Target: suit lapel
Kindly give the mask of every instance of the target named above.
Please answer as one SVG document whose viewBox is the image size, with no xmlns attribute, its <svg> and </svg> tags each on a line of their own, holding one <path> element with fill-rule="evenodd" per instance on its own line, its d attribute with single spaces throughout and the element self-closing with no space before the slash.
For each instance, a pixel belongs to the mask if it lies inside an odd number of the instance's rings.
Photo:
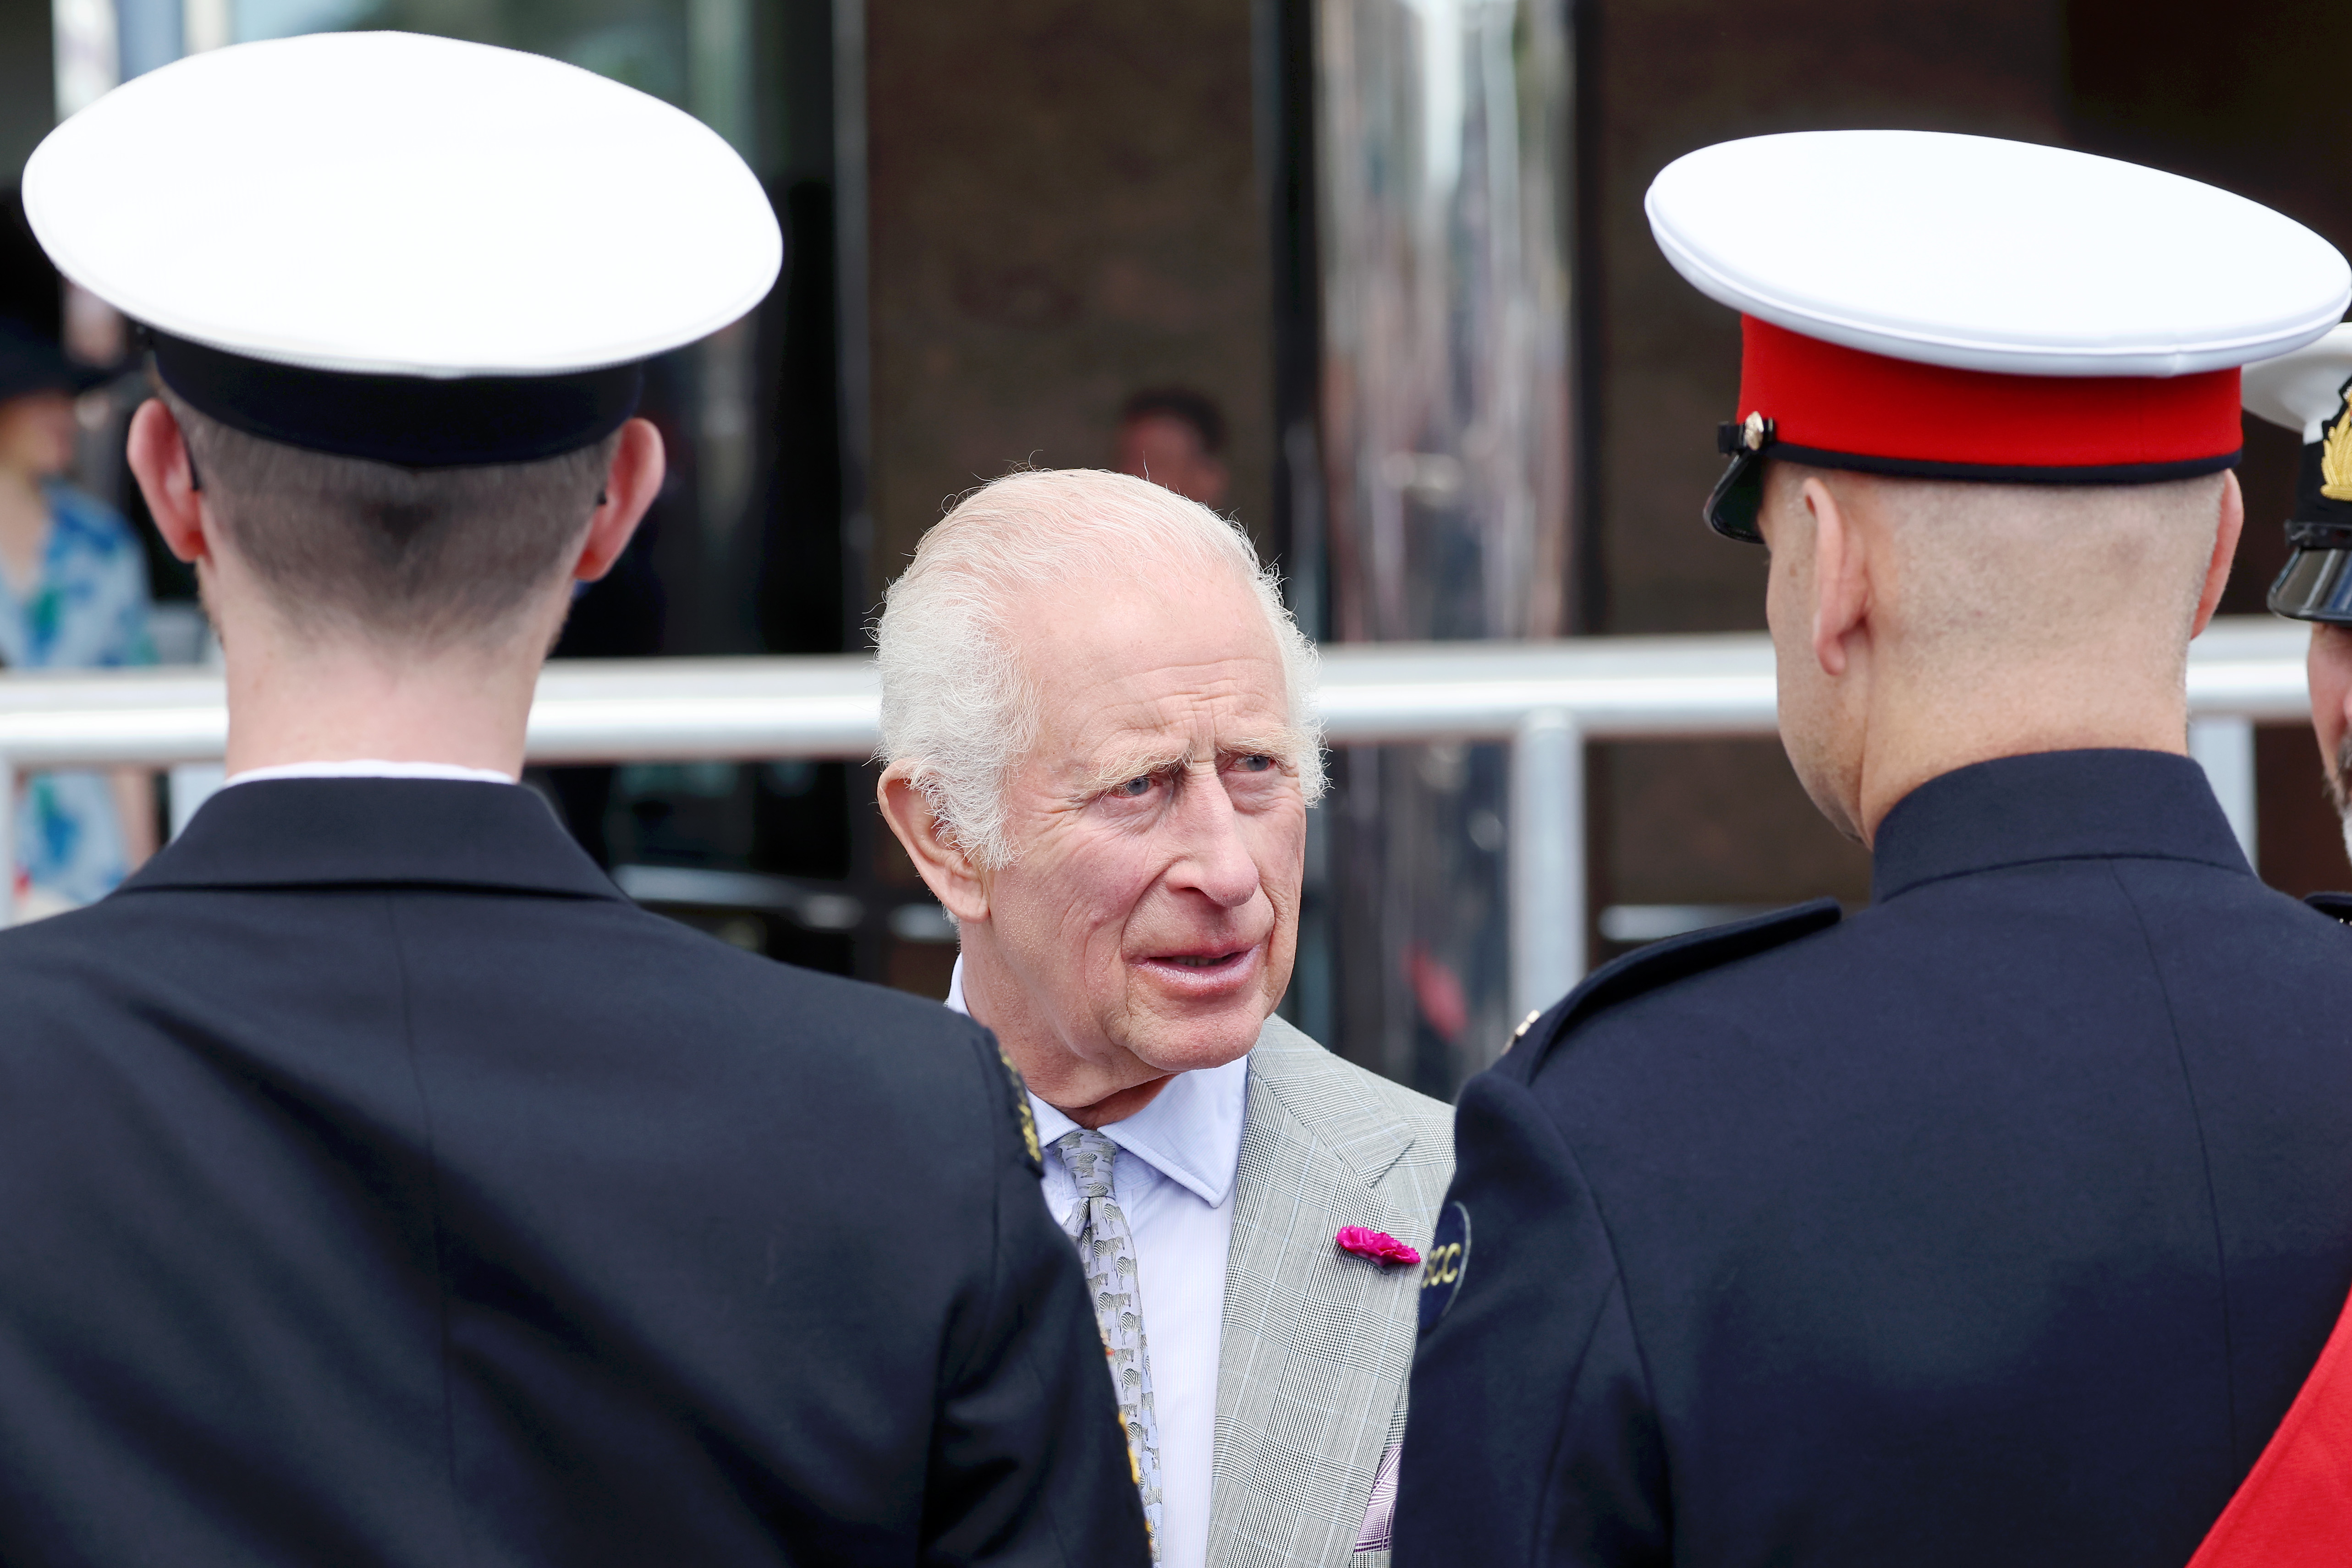
<svg viewBox="0 0 2352 1568">
<path fill-rule="evenodd" d="M 1220 1347 L 1209 1568 L 1261 1568 L 1345 1563 L 1355 1542 L 1408 1370 L 1411 1335 L 1401 1328 L 1416 1310 L 1418 1270 L 1380 1265 L 1338 1249 L 1333 1238 L 1341 1226 L 1360 1225 L 1409 1236 L 1417 1227 L 1401 1218 L 1373 1186 L 1410 1145 L 1405 1134 L 1360 1110 L 1360 1095 L 1318 1097 L 1321 1079 L 1336 1066 L 1318 1045 L 1273 1019 L 1252 1058 Z"/>
</svg>

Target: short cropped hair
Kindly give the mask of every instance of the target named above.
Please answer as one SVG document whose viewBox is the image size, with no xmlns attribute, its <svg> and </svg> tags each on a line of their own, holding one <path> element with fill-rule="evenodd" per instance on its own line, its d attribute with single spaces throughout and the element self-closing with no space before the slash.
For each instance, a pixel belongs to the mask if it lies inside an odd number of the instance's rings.
<svg viewBox="0 0 2352 1568">
<path fill-rule="evenodd" d="M 2071 486 L 1983 483 L 1837 473 L 1775 461 L 1767 504 L 1798 508 L 1803 480 L 1815 477 L 1851 496 L 1870 496 L 1888 522 L 1895 591 L 1874 606 L 1873 622 L 1895 639 L 1878 658 L 1917 663 L 1980 682 L 1999 669 L 2040 662 L 2060 670 L 2076 667 L 2087 646 L 2118 656 L 2132 649 L 2183 670 L 2215 541 L 2226 476 L 2219 474 L 2137 485 Z"/>
<path fill-rule="evenodd" d="M 1216 403 L 1202 393 L 1179 386 L 1146 389 L 1131 395 L 1121 407 L 1118 423 L 1123 425 L 1151 417 L 1166 417 L 1182 423 L 1193 431 L 1203 455 L 1213 456 L 1223 453 L 1226 440 L 1225 422 Z"/>
<path fill-rule="evenodd" d="M 1039 734 L 1038 695 L 1019 657 L 1009 613 L 1015 601 L 1037 590 L 1084 578 L 1135 574 L 1171 561 L 1228 572 L 1248 587 L 1279 650 L 1286 685 L 1288 758 L 1309 802 L 1320 796 L 1324 779 L 1319 722 L 1314 708 L 1318 655 L 1283 603 L 1277 573 L 1262 566 L 1246 535 L 1215 513 L 1145 480 L 1093 469 L 1012 473 L 964 497 L 924 538 L 906 572 L 890 586 L 875 635 L 883 687 L 879 761 L 905 765 L 946 835 L 978 865 L 1000 867 L 1013 858 L 1005 830 L 1005 790 L 1010 775 Z"/>
<path fill-rule="evenodd" d="M 520 464 L 417 469 L 298 448 L 251 435 L 199 413 L 166 388 L 161 392 L 183 432 L 211 512 L 230 544 L 262 580 L 275 608 L 299 625 L 362 632 L 380 641 L 411 643 L 494 641 L 510 630 L 513 618 L 563 574 L 583 538 L 620 436 L 552 458 Z"/>
</svg>

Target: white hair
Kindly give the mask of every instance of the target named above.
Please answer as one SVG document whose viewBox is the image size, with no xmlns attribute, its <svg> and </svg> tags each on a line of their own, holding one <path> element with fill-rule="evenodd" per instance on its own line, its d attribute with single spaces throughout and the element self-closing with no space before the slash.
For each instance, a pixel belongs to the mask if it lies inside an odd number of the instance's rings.
<svg viewBox="0 0 2352 1568">
<path fill-rule="evenodd" d="M 890 586 L 875 634 L 882 683 L 880 762 L 904 766 L 948 836 L 980 866 L 1002 866 L 1013 858 L 1004 828 L 1008 775 L 1038 738 L 1038 695 L 1019 657 L 1007 616 L 1013 602 L 1044 588 L 1088 577 L 1131 577 L 1147 563 L 1179 561 L 1229 570 L 1248 585 L 1282 655 L 1293 766 L 1309 802 L 1320 796 L 1324 780 L 1320 723 L 1315 709 L 1318 655 L 1283 603 L 1277 572 L 1263 566 L 1245 534 L 1208 508 L 1144 480 L 1100 470 L 1017 471 L 966 495 L 924 537 L 906 571 Z"/>
</svg>

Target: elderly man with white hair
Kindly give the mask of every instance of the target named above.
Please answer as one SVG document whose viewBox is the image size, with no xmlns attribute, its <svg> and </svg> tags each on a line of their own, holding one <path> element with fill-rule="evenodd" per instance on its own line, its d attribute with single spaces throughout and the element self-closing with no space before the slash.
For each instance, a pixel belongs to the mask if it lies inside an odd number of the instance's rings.
<svg viewBox="0 0 2352 1568">
<path fill-rule="evenodd" d="M 1312 651 L 1244 535 L 1207 508 L 1139 479 L 1087 470 L 1014 473 L 969 496 L 930 531 L 889 595 L 877 636 L 884 692 L 881 810 L 962 937 L 950 1004 L 991 1028 L 1028 1083 L 1045 1198 L 1086 1263 L 1160 1563 L 1168 1568 L 1383 1563 L 1425 1246 L 1452 1168 L 1449 1108 L 1339 1060 L 1274 1015 L 1293 969 L 1307 811 L 1323 786 Z"/>
</svg>

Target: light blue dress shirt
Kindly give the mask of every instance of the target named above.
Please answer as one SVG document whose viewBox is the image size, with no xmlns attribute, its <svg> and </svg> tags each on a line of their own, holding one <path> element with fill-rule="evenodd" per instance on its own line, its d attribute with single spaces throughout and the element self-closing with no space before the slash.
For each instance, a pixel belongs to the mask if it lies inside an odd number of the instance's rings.
<svg viewBox="0 0 2352 1568">
<path fill-rule="evenodd" d="M 1114 1166 L 1113 1197 L 1126 1214 L 1135 1239 L 1145 1338 L 1150 1361 L 1160 1448 L 1162 1510 L 1160 1541 L 1161 1568 L 1203 1568 L 1208 1543 L 1217 1380 L 1225 1278 L 1247 1092 L 1247 1056 L 1222 1066 L 1177 1074 L 1142 1111 L 1101 1129 L 1121 1151 Z M 1076 1189 L 1055 1144 L 1077 1124 L 1032 1092 L 1029 1099 L 1044 1155 L 1042 1187 L 1048 1209 L 1060 1222 L 1078 1203 Z M 946 1005 L 964 1013 L 961 958 L 958 958 Z"/>
</svg>

